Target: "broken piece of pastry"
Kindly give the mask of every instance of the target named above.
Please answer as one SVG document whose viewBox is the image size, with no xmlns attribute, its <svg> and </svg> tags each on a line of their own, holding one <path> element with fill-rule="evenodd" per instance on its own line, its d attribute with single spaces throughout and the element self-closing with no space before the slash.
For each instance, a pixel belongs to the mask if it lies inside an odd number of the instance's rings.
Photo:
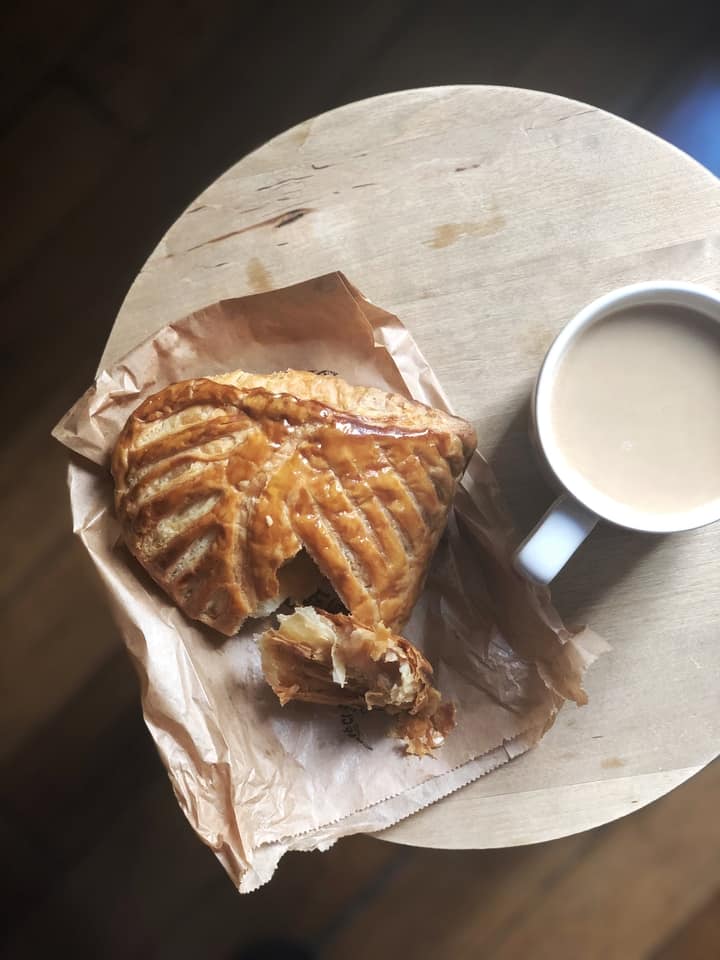
<svg viewBox="0 0 720 960">
<path fill-rule="evenodd" d="M 155 581 L 186 614 L 229 636 L 237 632 L 248 617 L 267 617 L 286 601 L 301 602 L 313 595 L 329 596 L 353 618 L 303 620 L 305 633 L 324 624 L 314 644 L 306 639 L 293 655 L 293 628 L 287 620 L 264 641 L 264 661 L 275 670 L 270 681 L 283 702 L 292 698 L 379 707 L 404 718 L 397 729 L 411 752 L 424 753 L 440 742 L 452 723 L 451 708 L 440 706 L 440 694 L 431 686 L 432 669 L 419 651 L 397 634 L 411 614 L 446 522 L 458 482 L 476 445 L 475 431 L 466 421 L 380 389 L 352 386 L 338 376 L 291 370 L 264 375 L 237 372 L 174 383 L 146 399 L 130 416 L 112 452 L 116 510 L 127 546 Z M 281 665 L 305 664 L 305 673 L 291 683 Z M 325 650 L 334 666 L 330 673 L 319 652 Z M 345 682 L 337 683 L 341 665 L 347 663 Z M 329 623 L 336 638 L 328 647 Z"/>
<path fill-rule="evenodd" d="M 351 616 L 330 614 L 312 607 L 299 607 L 291 615 L 278 617 L 279 626 L 264 633 L 261 639 L 262 664 L 265 676 L 283 706 L 291 700 L 368 709 L 379 708 L 396 717 L 391 734 L 405 741 L 407 754 L 422 756 L 441 745 L 454 724 L 453 704 L 443 703 L 439 691 L 432 685 L 433 669 L 421 652 L 408 641 L 381 624 L 370 628 L 359 624 Z"/>
</svg>

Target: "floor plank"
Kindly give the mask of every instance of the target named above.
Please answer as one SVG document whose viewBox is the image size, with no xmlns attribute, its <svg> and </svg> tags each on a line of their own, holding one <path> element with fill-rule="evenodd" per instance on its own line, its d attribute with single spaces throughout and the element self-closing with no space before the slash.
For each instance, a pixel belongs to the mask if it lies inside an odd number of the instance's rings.
<svg viewBox="0 0 720 960">
<path fill-rule="evenodd" d="M 161 0 L 151 3 L 141 0 L 134 0 L 117 6 L 91 41 L 71 59 L 69 69 L 124 128 L 136 134 L 143 132 L 163 108 L 180 82 L 206 69 L 209 57 L 226 42 L 228 31 L 232 29 L 239 33 L 242 24 L 247 29 L 257 17 L 259 5 L 215 0 Z"/>
<path fill-rule="evenodd" d="M 84 951 L 80 955 L 108 958 L 193 956 L 191 944 L 196 944 L 200 955 L 224 955 L 219 952 L 279 933 L 298 940 L 310 938 L 317 924 L 341 909 L 374 874 L 398 854 L 393 847 L 368 838 L 352 838 L 329 853 L 295 854 L 285 860 L 271 886 L 241 900 L 233 890 L 211 852 L 197 842 L 173 798 L 165 777 L 140 788 L 120 816 L 111 823 L 87 856 L 68 872 L 60 886 L 28 916 L 5 946 L 4 958 L 38 956 L 59 939 Z M 278 916 L 274 905 L 283 903 L 282 917 Z M 205 919 L 201 926 L 196 922 L 201 908 Z M 214 952 L 207 954 L 205 932 Z M 223 907 L 221 919 L 217 915 L 218 906 Z M 212 930 L 205 923 L 212 918 Z"/>
<path fill-rule="evenodd" d="M 550 37 L 544 37 L 535 55 L 524 64 L 517 75 L 517 85 L 560 93 L 633 119 L 659 85 L 667 79 L 669 63 L 689 57 L 707 25 L 701 17 L 677 17 L 677 5 L 670 0 L 658 0 L 650 6 L 645 0 L 630 0 L 626 3 L 601 5 L 587 1 L 575 5 L 557 24 Z M 648 11 L 652 9 L 652 27 L 648 26 Z"/>
<path fill-rule="evenodd" d="M 33 843 L 30 838 L 0 807 L 0 861 L 3 865 L 3 869 L 0 873 L 0 896 L 2 900 L 2 908 L 0 914 L 5 920 L 5 924 L 0 926 L 0 945 L 2 941 L 2 927 L 7 926 L 11 917 L 15 919 L 27 909 L 27 905 L 40 897 L 45 889 L 47 873 L 59 870 L 61 866 L 37 844 Z"/>
<path fill-rule="evenodd" d="M 85 40 L 89 40 L 114 5 L 106 0 L 73 0 L 72 4 L 59 0 L 47 0 L 41 4 L 29 3 L 24 0 L 4 0 L 0 13 L 0 130 L 26 111 L 51 73 L 71 55 L 73 50 Z"/>
<path fill-rule="evenodd" d="M 564 17 L 573 6 L 572 0 L 550 0 L 542 5 L 523 3 L 511 17 L 502 9 L 486 4 L 470 4 L 465 0 L 447 0 L 441 5 L 430 3 L 415 3 L 402 24 L 376 49 L 367 69 L 359 72 L 348 93 L 353 100 L 404 88 L 459 83 L 478 83 L 516 85 L 521 69 L 547 41 L 545 33 L 547 23 Z"/>
<path fill-rule="evenodd" d="M 5 629 L 14 642 L 3 644 L 0 650 L 0 760 L 16 750 L 81 688 L 120 647 L 121 641 L 109 613 L 100 585 L 88 559 L 79 543 L 64 538 L 56 551 L 50 552 L 41 567 L 30 570 L 30 575 L 16 592 L 5 620 Z M 32 677 L 32 683 L 17 683 L 17 677 Z"/>
<path fill-rule="evenodd" d="M 720 823 L 709 823 L 720 799 L 720 762 L 659 802 L 617 823 L 590 833 L 533 847 L 497 852 L 467 852 L 419 851 L 396 878 L 325 947 L 322 959 L 397 956 L 405 943 L 416 942 L 428 951 L 420 956 L 446 955 L 458 960 L 477 957 L 480 946 L 492 960 L 518 960 L 529 956 L 575 958 L 582 943 L 582 958 L 615 958 L 629 960 L 646 957 L 720 885 Z M 422 877 L 443 876 L 443 884 L 421 884 Z"/>
<path fill-rule="evenodd" d="M 401 955 L 407 944 L 418 944 L 421 956 L 475 957 L 479 946 L 496 942 L 524 909 L 529 909 L 551 879 L 571 866 L 593 841 L 590 836 L 563 839 L 551 844 L 500 851 L 459 851 L 413 850 L 403 867 L 337 934 L 321 944 L 320 956 L 325 960 L 344 957 L 348 960 L 370 956 L 391 957 Z"/>
<path fill-rule="evenodd" d="M 587 960 L 613 958 L 628 960 L 646 957 L 716 890 L 720 877 L 720 822 L 711 814 L 720 801 L 720 762 L 715 764 L 660 801 L 600 831 L 599 840 L 580 861 L 545 890 L 513 929 L 496 946 L 492 955 L 500 960 L 526 957 L 531 950 L 536 957 L 570 956 L 580 943 Z"/>
<path fill-rule="evenodd" d="M 707 960 L 707 958 L 720 956 L 720 890 L 717 891 L 671 938 L 652 955 L 652 960 Z"/>
<path fill-rule="evenodd" d="M 194 891 L 187 905 L 181 902 L 162 939 L 162 947 L 157 954 L 158 960 L 194 960 L 199 956 L 230 957 L 255 944 L 278 938 L 305 945 L 311 950 L 327 927 L 343 924 L 345 916 L 352 911 L 357 900 L 382 885 L 383 879 L 404 857 L 404 851 L 368 837 L 352 837 L 341 841 L 326 854 L 292 854 L 282 863 L 271 884 L 253 894 L 239 904 L 237 894 L 223 877 L 200 892 L 198 899 Z M 208 922 L 201 929 L 191 914 L 198 904 Z"/>
<path fill-rule="evenodd" d="M 48 396 L 48 401 L 27 417 L 21 428 L 6 439 L 0 459 L 0 493 L 6 516 L 4 536 L 14 544 L 13 563 L 0 568 L 0 603 L 17 596 L 31 576 L 41 567 L 50 553 L 59 551 L 63 541 L 67 541 L 72 528 L 67 487 L 68 458 L 66 450 L 49 434 L 57 419 L 74 398 L 67 389 L 61 389 L 58 394 Z M 43 504 L 46 516 L 44 523 L 36 523 L 38 503 Z"/>
<path fill-rule="evenodd" d="M 67 85 L 55 82 L 27 111 L 0 142 L 0 172 L 4 193 L 4 223 L 0 283 L 6 280 L 35 248 L 92 189 L 109 169 L 123 143 L 123 138 L 113 126 L 97 114 Z"/>
<path fill-rule="evenodd" d="M 65 869 L 69 869 L 92 849 L 116 817 L 132 803 L 137 791 L 156 781 L 165 779 L 165 774 L 140 713 L 137 679 L 125 651 L 119 649 L 47 723 L 25 741 L 22 748 L 0 765 L 0 808 L 17 829 Z M 45 879 L 44 893 L 61 878 L 56 874 Z"/>
</svg>

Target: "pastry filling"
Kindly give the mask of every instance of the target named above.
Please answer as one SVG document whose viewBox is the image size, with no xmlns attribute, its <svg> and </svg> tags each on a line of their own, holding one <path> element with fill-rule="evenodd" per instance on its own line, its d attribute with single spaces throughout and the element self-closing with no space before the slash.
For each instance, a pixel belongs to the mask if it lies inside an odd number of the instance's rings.
<svg viewBox="0 0 720 960">
<path fill-rule="evenodd" d="M 328 579 L 323 575 L 305 550 L 301 550 L 298 554 L 280 568 L 278 572 L 278 581 L 279 587 L 277 595 L 258 604 L 253 615 L 256 619 L 268 616 L 280 609 L 289 610 L 304 604 L 315 606 L 332 613 L 348 612 Z"/>
<path fill-rule="evenodd" d="M 424 756 L 440 745 L 454 725 L 454 706 L 443 702 L 440 694 L 432 684 L 432 668 L 421 652 L 410 643 L 381 624 L 371 627 L 359 624 L 351 616 L 328 613 L 310 606 L 301 606 L 289 615 L 278 615 L 278 628 L 266 631 L 261 638 L 262 663 L 266 678 L 283 705 L 293 700 L 332 705 L 351 706 L 369 710 L 379 708 L 395 717 L 391 733 L 405 741 L 406 753 Z"/>
</svg>

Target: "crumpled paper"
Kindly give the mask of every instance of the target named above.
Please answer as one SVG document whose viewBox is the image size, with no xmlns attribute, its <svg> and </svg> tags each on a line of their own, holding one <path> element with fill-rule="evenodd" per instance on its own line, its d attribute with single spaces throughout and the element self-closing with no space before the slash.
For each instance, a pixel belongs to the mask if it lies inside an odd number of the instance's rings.
<svg viewBox="0 0 720 960">
<path fill-rule="evenodd" d="M 242 893 L 267 881 L 286 850 L 327 848 L 342 835 L 385 828 L 528 750 L 550 727 L 565 698 L 583 703 L 582 674 L 605 645 L 588 630 L 572 633 L 563 626 L 546 592 L 523 581 L 511 568 L 514 533 L 492 472 L 479 453 L 474 454 L 423 591 L 404 634 L 422 649 L 435 668 L 436 685 L 457 707 L 457 727 L 434 757 L 409 758 L 387 733 L 387 715 L 293 703 L 282 708 L 262 677 L 257 639 L 271 621 L 250 621 L 237 636 L 227 639 L 184 617 L 148 577 L 122 544 L 113 511 L 109 456 L 125 419 L 144 398 L 172 381 L 238 369 L 262 373 L 284 368 L 332 369 L 351 382 L 393 390 L 448 411 L 445 394 L 406 328 L 397 318 L 367 301 L 341 273 L 335 273 L 276 291 L 216 303 L 164 327 L 107 370 L 61 420 L 53 435 L 77 454 L 68 473 L 74 526 L 104 581 L 115 617 L 141 677 L 143 712 L 181 806 L 197 833 L 214 851 Z"/>
</svg>

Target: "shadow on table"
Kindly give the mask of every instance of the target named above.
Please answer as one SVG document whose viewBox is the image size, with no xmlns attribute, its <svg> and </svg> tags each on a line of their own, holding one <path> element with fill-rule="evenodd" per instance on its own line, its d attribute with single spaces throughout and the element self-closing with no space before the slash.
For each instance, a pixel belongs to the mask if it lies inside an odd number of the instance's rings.
<svg viewBox="0 0 720 960">
<path fill-rule="evenodd" d="M 601 522 L 552 584 L 553 597 L 564 619 L 571 624 L 580 620 L 638 566 L 647 556 L 661 545 L 666 536 L 635 532 Z M 529 436 L 530 402 L 529 396 L 516 410 L 494 448 L 485 452 L 501 486 L 520 537 L 524 538 L 546 512 L 557 495 L 540 463 Z"/>
</svg>

